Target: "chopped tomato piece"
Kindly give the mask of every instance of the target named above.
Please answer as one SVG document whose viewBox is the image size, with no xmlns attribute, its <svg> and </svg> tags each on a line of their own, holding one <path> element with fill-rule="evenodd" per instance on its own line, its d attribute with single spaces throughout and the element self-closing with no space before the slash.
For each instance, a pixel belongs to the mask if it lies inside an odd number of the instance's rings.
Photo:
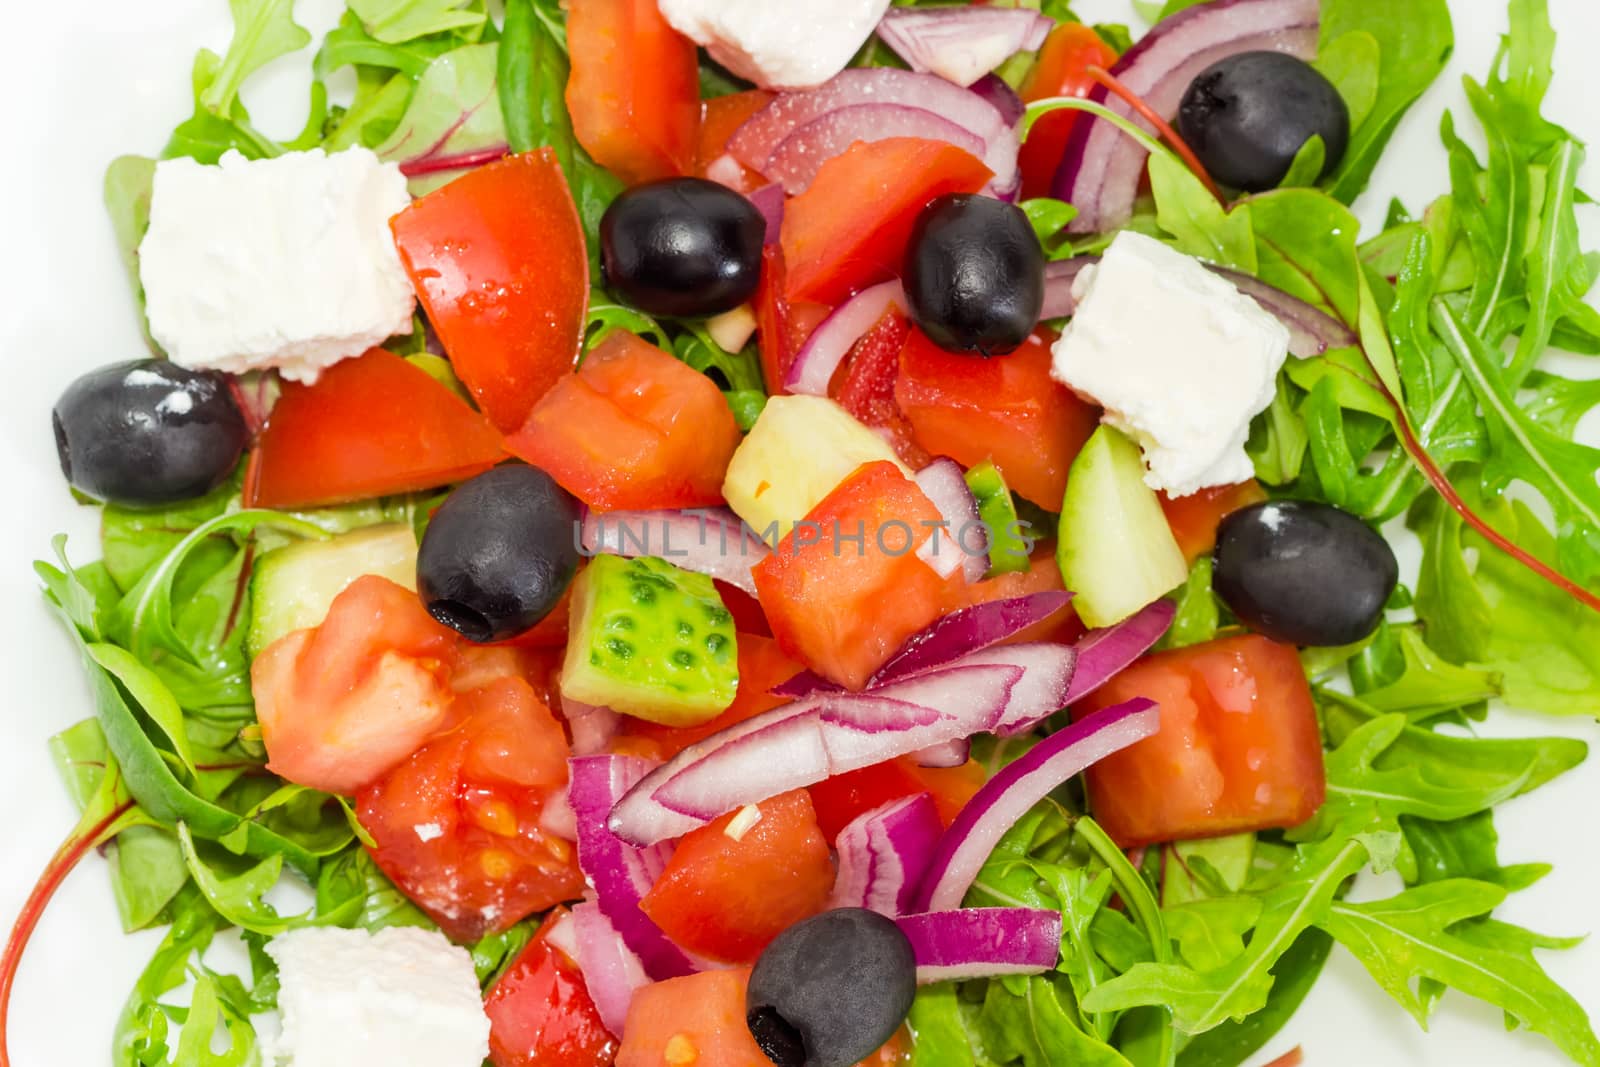
<svg viewBox="0 0 1600 1067">
<path fill-rule="evenodd" d="M 741 434 L 726 401 L 712 380 L 627 331 L 614 331 L 588 356 L 579 371 L 562 379 L 536 406 L 523 427 L 506 442 L 516 456 L 547 471 L 557 482 L 589 506 L 607 509 L 683 508 L 721 503 L 721 482 Z"/>
<path fill-rule="evenodd" d="M 836 877 L 829 847 L 818 827 L 810 799 L 804 790 L 795 790 L 759 803 L 759 818 L 751 826 L 742 811 L 733 812 L 683 837 L 658 881 L 639 906 L 680 946 L 710 958 L 733 963 L 753 962 L 770 941 L 788 927 L 825 909 Z M 729 832 L 736 818 L 744 828 L 737 839 Z"/>
<path fill-rule="evenodd" d="M 616 1067 L 771 1067 L 771 1061 L 752 1038 L 747 1023 L 746 992 L 750 976 L 750 967 L 728 970 L 714 970 L 649 985 L 635 993 L 627 1018 L 624 1039 L 616 1059 Z"/>
<path fill-rule="evenodd" d="M 1122 847 L 1298 825 L 1313 816 L 1325 797 L 1325 776 L 1320 731 L 1310 688 L 1295 649 L 1258 635 L 1244 635 L 1153 655 L 1136 662 L 1074 709 L 1078 716 L 1137 697 L 1157 701 L 1161 719 L 1158 733 L 1095 764 L 1086 774 L 1093 814 Z"/>
<path fill-rule="evenodd" d="M 773 554 L 753 568 L 759 597 L 776 637 L 784 650 L 830 680 L 857 690 L 910 637 L 941 616 L 951 585 L 917 557 L 916 551 L 941 521 L 939 512 L 923 492 L 892 463 L 881 461 L 862 466 L 824 499 L 783 540 Z"/>
<path fill-rule="evenodd" d="M 1205 489 L 1185 497 L 1173 498 L 1164 493 L 1160 494 L 1160 503 L 1169 525 L 1186 559 L 1191 563 L 1200 557 L 1209 554 L 1215 546 L 1219 527 L 1223 519 L 1235 511 L 1267 499 L 1267 494 L 1256 480 L 1252 479 L 1242 483 Z"/>
<path fill-rule="evenodd" d="M 809 788 L 819 825 L 828 841 L 835 842 L 841 830 L 859 816 L 893 801 L 926 792 L 935 800 L 942 821 L 948 826 L 982 786 L 987 777 L 982 765 L 972 761 L 955 768 L 927 768 L 918 766 L 913 758 L 905 757 L 836 776 Z"/>
<path fill-rule="evenodd" d="M 836 391 L 835 398 L 845 410 L 886 437 L 900 459 L 915 470 L 926 466 L 932 458 L 915 443 L 911 426 L 895 399 L 894 390 L 899 368 L 899 355 L 911 328 L 908 319 L 897 310 L 892 309 L 853 346 L 843 380 Z"/>
<path fill-rule="evenodd" d="M 546 941 L 546 934 L 565 912 L 553 913 L 487 995 L 484 1006 L 491 1023 L 490 1060 L 494 1067 L 611 1067 L 618 1043 L 606 1030 L 577 966 Z"/>
<path fill-rule="evenodd" d="M 454 702 L 447 666 L 459 638 L 428 615 L 415 594 L 386 579 L 368 575 L 351 584 L 333 601 L 325 621 L 316 628 L 293 632 L 264 649 L 252 665 L 252 688 L 271 770 L 291 782 L 334 793 L 350 795 L 390 770 L 452 720 Z"/>
<path fill-rule="evenodd" d="M 955 607 L 967 607 L 991 601 L 1016 598 L 1041 592 L 1066 591 L 1052 548 L 1039 549 L 1032 557 L 1028 571 L 1004 573 L 957 589 Z M 1088 632 L 1070 604 L 1056 614 L 1013 635 L 1005 643 L 1020 643 L 1038 641 L 1073 643 Z M 1042 536 L 1042 531 L 1030 531 L 1034 537 Z"/>
<path fill-rule="evenodd" d="M 701 117 L 697 50 L 694 43 L 676 32 L 661 15 L 656 0 L 586 0 L 569 6 L 566 31 L 572 66 L 565 97 L 577 139 L 597 162 L 630 184 L 691 173 Z"/>
<path fill-rule="evenodd" d="M 424 371 L 385 349 L 374 349 L 360 357 L 344 360 L 325 370 L 315 384 L 287 383 L 260 436 L 250 504 L 281 509 L 343 503 L 448 485 L 486 471 L 506 457 L 497 432 L 490 422 Z"/>
<path fill-rule="evenodd" d="M 390 221 L 401 259 L 459 378 L 497 428 L 508 433 L 520 427 L 536 401 L 577 362 L 585 322 L 589 289 L 589 269 L 583 233 L 574 202 L 553 151 L 545 148 L 480 167 L 415 201 Z M 412 413 L 397 407 L 391 414 L 399 421 Z"/>
<path fill-rule="evenodd" d="M 1070 466 L 1098 424 L 1099 412 L 1050 377 L 1050 337 L 1041 330 L 1010 355 L 985 360 L 941 350 L 920 331 L 913 328 L 902 351 L 895 396 L 911 425 L 916 443 L 931 455 L 947 455 L 968 468 L 990 458 L 1008 485 L 1023 498 L 1054 512 L 1060 509 Z"/>
<path fill-rule="evenodd" d="M 1088 67 L 1095 66 L 1109 70 L 1118 58 L 1116 52 L 1088 25 L 1076 22 L 1063 22 L 1049 35 L 1034 66 L 1021 86 L 1020 95 L 1026 104 L 1054 97 L 1084 97 L 1097 83 L 1088 75 Z M 1052 196 L 1055 177 L 1079 112 L 1060 110 L 1044 114 L 1035 123 L 1021 149 L 1020 162 L 1023 178 L 1022 197 L 1029 198 Z"/>
<path fill-rule="evenodd" d="M 717 579 L 715 584 L 725 606 L 733 617 L 736 631 L 763 637 L 771 637 L 771 629 L 757 599 L 742 589 Z"/>
<path fill-rule="evenodd" d="M 667 758 L 712 735 L 789 701 L 786 697 L 774 696 L 769 690 L 801 672 L 803 666 L 785 654 L 773 639 L 742 632 L 737 635 L 739 681 L 734 703 L 716 718 L 695 727 L 675 728 L 632 718 L 628 719 L 629 732 L 637 737 L 648 738 L 656 743 L 657 758 Z"/>
<path fill-rule="evenodd" d="M 748 119 L 771 103 L 775 94 L 761 90 L 750 90 L 704 100 L 694 171 L 696 175 L 717 181 L 746 195 L 767 184 L 767 179 L 745 166 L 728 152 L 728 143 L 734 134 Z"/>
<path fill-rule="evenodd" d="M 855 1067 L 897 1067 L 910 1061 L 912 1041 L 906 1028 L 902 1027 L 898 1032 L 875 1053 L 859 1063 Z"/>
<path fill-rule="evenodd" d="M 946 143 L 915 138 L 892 138 L 873 142 L 860 142 L 824 164 L 808 190 L 788 202 L 781 230 L 789 299 L 837 304 L 857 290 L 899 275 L 915 218 L 931 200 L 948 193 L 977 193 L 993 176 L 991 171 L 969 153 Z"/>
</svg>

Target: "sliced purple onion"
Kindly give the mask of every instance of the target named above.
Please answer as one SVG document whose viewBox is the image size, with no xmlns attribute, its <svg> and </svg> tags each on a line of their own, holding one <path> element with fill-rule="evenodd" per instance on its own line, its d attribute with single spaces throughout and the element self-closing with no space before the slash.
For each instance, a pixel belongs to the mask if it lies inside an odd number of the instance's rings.
<svg viewBox="0 0 1600 1067">
<path fill-rule="evenodd" d="M 672 851 L 666 844 L 640 849 L 618 838 L 607 826 L 608 816 L 619 799 L 652 771 L 652 763 L 638 758 L 611 755 L 576 758 L 570 761 L 571 779 L 569 794 L 577 820 L 579 866 L 594 889 L 596 903 L 632 952 L 638 955 L 646 972 L 658 981 L 700 971 L 700 963 L 674 943 L 638 906 L 664 870 Z"/>
<path fill-rule="evenodd" d="M 1137 699 L 1091 714 L 1044 740 L 991 778 L 964 808 L 942 838 L 919 897 L 919 910 L 940 912 L 957 910 L 1000 838 L 1035 805 L 1055 789 L 1101 759 L 1155 733 L 1159 727 L 1158 707 L 1149 700 Z"/>
<path fill-rule="evenodd" d="M 817 694 L 843 692 L 843 687 L 809 670 L 804 670 L 776 686 L 770 692 L 774 695 L 797 699 L 812 696 Z"/>
<path fill-rule="evenodd" d="M 584 553 L 661 557 L 684 569 L 724 581 L 754 595 L 756 591 L 751 569 L 771 554 L 770 546 L 748 529 L 736 515 L 724 508 L 705 509 L 586 512 L 581 530 Z"/>
<path fill-rule="evenodd" d="M 766 222 L 764 245 L 773 245 L 779 242 L 781 234 L 781 227 L 786 205 L 786 193 L 781 185 L 774 183 L 762 187 L 749 194 L 748 198 L 756 207 Z"/>
<path fill-rule="evenodd" d="M 911 137 L 948 142 L 981 159 L 986 151 L 985 142 L 969 130 L 928 110 L 901 104 L 866 103 L 847 106 L 826 113 L 794 130 L 773 151 L 762 168 L 763 175 L 782 186 L 789 195 L 797 195 L 808 189 L 822 166 L 857 142 L 871 142 L 896 137 Z"/>
<path fill-rule="evenodd" d="M 1337 319 L 1318 308 L 1248 274 L 1208 263 L 1211 270 L 1234 284 L 1240 292 L 1256 301 L 1259 305 L 1279 319 L 1290 332 L 1289 352 L 1298 358 L 1312 358 L 1332 349 L 1354 346 L 1359 342 L 1356 334 Z"/>
<path fill-rule="evenodd" d="M 1119 623 L 1089 632 L 1075 644 L 1077 663 L 1065 703 L 1072 704 L 1088 696 L 1143 655 L 1159 641 L 1170 626 L 1176 614 L 1176 604 L 1163 598 L 1154 602 Z"/>
<path fill-rule="evenodd" d="M 1006 664 L 1023 667 L 1024 676 L 1013 688 L 1000 718 L 992 730 L 999 736 L 1010 736 L 1027 731 L 1067 706 L 1077 662 L 1077 653 L 1073 647 L 1056 643 L 1033 642 L 988 648 L 966 655 L 958 662 L 970 666 Z"/>
<path fill-rule="evenodd" d="M 1002 78 L 995 74 L 988 74 L 969 87 L 971 91 L 995 106 L 1010 127 L 1014 127 L 1022 121 L 1025 111 L 1025 104 L 1018 93 Z"/>
<path fill-rule="evenodd" d="M 555 789 L 550 791 L 541 811 L 538 825 L 541 830 L 571 842 L 577 842 L 577 823 L 576 814 L 571 806 L 568 791 Z"/>
<path fill-rule="evenodd" d="M 1045 271 L 1045 296 L 1040 318 L 1046 320 L 1068 317 L 1075 313 L 1077 302 L 1073 287 L 1083 268 L 1099 263 L 1100 255 L 1083 255 L 1064 260 L 1055 261 L 1048 264 Z"/>
<path fill-rule="evenodd" d="M 1320 0 L 1214 0 L 1188 8 L 1161 21 L 1113 66 L 1111 73 L 1162 117 L 1171 121 L 1192 79 L 1212 64 L 1231 55 L 1258 50 L 1282 51 L 1309 61 L 1315 57 L 1319 30 Z M 1107 121 L 1075 122 L 1060 168 L 1055 176 L 1053 196 L 1073 204 L 1079 212 L 1068 228 L 1073 233 L 1106 233 L 1123 225 L 1131 216 L 1148 154 L 1144 147 Z M 1149 128 L 1124 101 L 1097 85 L 1087 97 Z"/>
<path fill-rule="evenodd" d="M 900 916 L 896 922 L 910 941 L 917 964 L 918 984 L 1045 972 L 1054 968 L 1059 960 L 1063 928 L 1063 915 L 1055 910 L 1005 907 L 964 909 Z"/>
<path fill-rule="evenodd" d="M 1048 591 L 1012 598 L 985 602 L 947 614 L 910 639 L 874 675 L 868 687 L 886 684 L 898 678 L 946 665 L 970 653 L 992 647 L 1055 615 L 1070 603 L 1071 593 Z M 783 685 L 796 687 L 807 675 L 800 675 Z"/>
<path fill-rule="evenodd" d="M 801 348 L 786 374 L 784 386 L 791 393 L 827 397 L 832 378 L 858 340 L 874 327 L 892 308 L 904 312 L 906 301 L 901 282 L 894 280 L 869 287 L 854 295 L 832 312 L 811 334 Z"/>
<path fill-rule="evenodd" d="M 836 844 L 840 869 L 830 907 L 864 907 L 894 919 L 910 908 L 943 829 L 935 802 L 927 792 L 889 803 L 857 817 L 840 832 Z"/>
<path fill-rule="evenodd" d="M 561 695 L 560 706 L 571 736 L 573 754 L 580 756 L 590 756 L 605 752 L 620 731 L 622 723 L 621 716 L 610 708 L 582 703 Z"/>
<path fill-rule="evenodd" d="M 939 512 L 944 525 L 917 549 L 917 555 L 942 578 L 948 578 L 959 569 L 968 583 L 981 581 L 988 568 L 988 536 L 982 525 L 976 499 L 967 484 L 961 466 L 948 458 L 939 456 L 915 475 L 915 481 Z"/>
<path fill-rule="evenodd" d="M 568 924 L 574 928 L 578 963 L 588 992 L 606 1029 L 614 1036 L 620 1037 L 635 993 L 650 982 L 640 959 L 627 945 L 612 923 L 595 902 L 587 900 L 573 907 Z"/>
<path fill-rule="evenodd" d="M 963 766 L 970 760 L 972 744 L 969 738 L 937 745 L 918 751 L 913 757 L 918 766 L 929 768 L 944 769 Z"/>
<path fill-rule="evenodd" d="M 576 927 L 569 912 L 559 914 L 553 921 L 544 924 L 543 935 L 546 943 L 559 951 L 572 963 L 579 966 L 579 947 Z"/>
<path fill-rule="evenodd" d="M 1031 9 L 984 6 L 956 6 L 924 8 L 891 8 L 876 28 L 878 36 L 915 71 L 934 73 L 959 86 L 968 87 L 1018 53 L 1039 50 L 1055 23 L 1051 18 Z"/>
</svg>

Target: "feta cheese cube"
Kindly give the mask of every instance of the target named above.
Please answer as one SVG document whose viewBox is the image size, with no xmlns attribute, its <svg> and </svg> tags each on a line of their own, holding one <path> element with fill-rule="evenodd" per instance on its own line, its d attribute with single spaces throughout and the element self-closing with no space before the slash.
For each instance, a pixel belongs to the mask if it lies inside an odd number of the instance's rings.
<svg viewBox="0 0 1600 1067">
<path fill-rule="evenodd" d="M 272 1052 L 285 1067 L 343 1067 L 368 1063 L 394 1067 L 481 1067 L 488 1054 L 490 1028 L 470 955 L 437 932 L 398 926 L 373 933 L 335 928 L 306 928 L 271 940 L 266 951 L 279 964 L 281 1029 Z"/>
<path fill-rule="evenodd" d="M 412 329 L 415 296 L 394 244 L 388 220 L 410 202 L 405 179 L 398 167 L 362 147 L 328 155 L 317 149 L 253 162 L 231 151 L 214 167 L 186 159 L 164 160 L 156 168 L 149 229 L 138 251 L 151 333 L 176 364 L 234 372 L 274 368 L 290 380 L 314 381 L 323 368 Z"/>
<path fill-rule="evenodd" d="M 870 37 L 889 6 L 888 0 L 660 0 L 660 12 L 673 27 L 707 49 L 715 60 L 734 73 L 764 88 L 787 89 L 814 87 L 839 74 Z"/>
<path fill-rule="evenodd" d="M 1278 372 L 1288 355 L 1289 331 L 1280 321 L 1197 260 L 1137 232 L 1123 232 L 1114 239 L 1099 264 L 1081 271 L 1074 285 L 1077 311 L 1053 349 L 1053 377 L 1105 408 L 1105 420 L 1137 441 L 1144 452 L 1147 485 L 1177 497 L 1251 478 L 1254 468 L 1244 448 L 1252 418 L 1272 402 Z"/>
</svg>

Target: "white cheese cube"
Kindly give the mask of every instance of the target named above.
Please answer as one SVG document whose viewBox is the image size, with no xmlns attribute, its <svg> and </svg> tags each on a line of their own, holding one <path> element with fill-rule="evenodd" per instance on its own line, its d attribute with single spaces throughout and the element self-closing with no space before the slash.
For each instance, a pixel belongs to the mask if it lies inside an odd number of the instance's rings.
<svg viewBox="0 0 1600 1067">
<path fill-rule="evenodd" d="M 841 72 L 869 38 L 889 6 L 891 0 L 660 0 L 660 12 L 675 29 L 706 48 L 715 60 L 734 73 L 764 88 L 791 89 L 817 86 Z"/>
<path fill-rule="evenodd" d="M 282 1067 L 350 1067 L 355 1064 L 380 1064 L 384 1067 L 481 1067 L 488 1054 L 489 1027 L 470 955 L 437 932 L 397 926 L 374 933 L 334 928 L 304 928 L 272 940 L 266 950 L 279 966 L 281 1031 L 272 1048 Z"/>
<path fill-rule="evenodd" d="M 314 381 L 323 368 L 411 330 L 415 296 L 394 244 L 388 220 L 410 202 L 405 179 L 396 165 L 382 162 L 368 149 L 357 148 L 327 156 L 319 149 L 254 162 L 229 151 L 215 167 L 180 158 L 160 162 L 156 169 L 149 229 L 138 251 L 151 333 L 178 365 L 235 372 L 275 368 L 290 380 Z"/>
<path fill-rule="evenodd" d="M 1074 284 L 1077 311 L 1053 349 L 1053 377 L 1105 408 L 1107 421 L 1140 443 L 1147 467 L 1146 484 L 1177 497 L 1251 478 L 1254 468 L 1244 449 L 1252 417 L 1269 406 L 1290 339 L 1285 325 L 1198 260 L 1131 230 L 1117 235 L 1099 264 L 1082 270 Z"/>
</svg>

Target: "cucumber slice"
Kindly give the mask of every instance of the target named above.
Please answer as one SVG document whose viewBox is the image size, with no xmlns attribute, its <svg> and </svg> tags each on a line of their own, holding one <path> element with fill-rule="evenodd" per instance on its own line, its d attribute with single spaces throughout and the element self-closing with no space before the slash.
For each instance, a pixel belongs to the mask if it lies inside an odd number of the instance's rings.
<svg viewBox="0 0 1600 1067">
<path fill-rule="evenodd" d="M 1075 593 L 1074 606 L 1085 624 L 1096 629 L 1121 621 L 1186 581 L 1189 570 L 1153 490 L 1144 484 L 1145 468 L 1138 447 L 1115 429 L 1102 425 L 1087 443 L 1070 470 L 1059 525 L 1057 559 L 1067 588 Z"/>
<path fill-rule="evenodd" d="M 324 541 L 299 542 L 264 554 L 257 562 L 250 583 L 250 616 L 245 649 L 252 658 L 278 639 L 291 632 L 321 624 L 336 596 L 357 579 L 366 575 L 379 575 L 414 591 L 418 545 L 410 525 L 386 524 L 356 530 Z"/>
<path fill-rule="evenodd" d="M 1030 569 L 1029 541 L 1020 535 L 1027 531 L 1020 523 L 1013 497 L 998 468 L 988 460 L 966 471 L 966 482 L 977 503 L 980 519 L 988 533 L 990 566 L 986 576 L 991 577 L 1005 573 L 1023 573 Z"/>
</svg>

